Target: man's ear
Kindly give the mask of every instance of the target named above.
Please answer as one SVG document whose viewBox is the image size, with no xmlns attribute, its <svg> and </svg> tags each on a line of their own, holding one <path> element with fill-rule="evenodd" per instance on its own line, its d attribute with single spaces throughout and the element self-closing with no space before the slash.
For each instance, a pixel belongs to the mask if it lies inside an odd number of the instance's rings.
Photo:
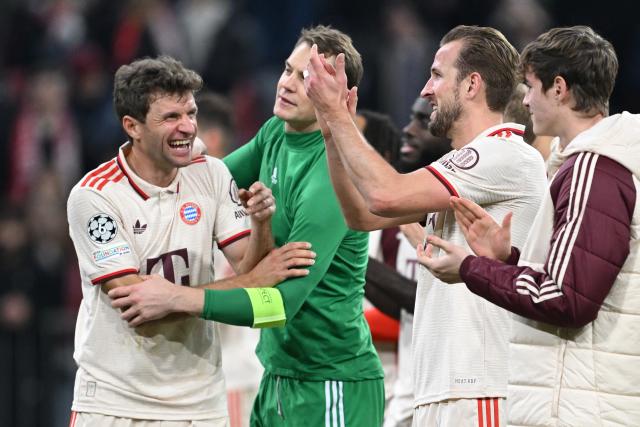
<svg viewBox="0 0 640 427">
<path fill-rule="evenodd" d="M 136 119 L 126 114 L 122 119 L 122 125 L 124 130 L 132 141 L 140 138 L 140 122 Z"/>
<path fill-rule="evenodd" d="M 555 76 L 553 83 L 553 93 L 556 100 L 560 103 L 565 102 L 570 96 L 570 90 L 565 79 L 561 76 Z"/>
<path fill-rule="evenodd" d="M 472 98 L 476 96 L 480 91 L 483 85 L 483 80 L 481 75 L 477 72 L 472 72 L 465 80 L 465 93 L 467 97 Z"/>
</svg>

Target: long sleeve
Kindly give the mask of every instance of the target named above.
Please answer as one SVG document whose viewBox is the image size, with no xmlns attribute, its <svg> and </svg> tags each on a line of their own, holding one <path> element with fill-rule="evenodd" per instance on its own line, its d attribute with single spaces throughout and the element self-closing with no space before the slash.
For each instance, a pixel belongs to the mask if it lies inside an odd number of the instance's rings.
<svg viewBox="0 0 640 427">
<path fill-rule="evenodd" d="M 461 268 L 461 277 L 471 291 L 508 310 L 525 317 L 563 327 L 582 327 L 596 318 L 599 310 L 615 281 L 629 253 L 630 227 L 637 196 L 631 173 L 615 161 L 592 153 L 581 153 L 569 160 L 567 167 L 563 167 L 550 187 L 551 196 L 555 206 L 555 217 L 546 260 L 542 272 L 526 267 L 509 265 L 484 258 L 470 256 L 463 261 Z M 529 236 L 536 240 L 540 236 Z"/>
<path fill-rule="evenodd" d="M 365 294 L 366 298 L 377 308 L 385 314 L 397 320 L 400 318 L 400 310 L 403 309 L 413 314 L 414 311 L 417 286 L 416 282 L 405 277 L 394 269 L 370 257 L 366 275 Z"/>
</svg>

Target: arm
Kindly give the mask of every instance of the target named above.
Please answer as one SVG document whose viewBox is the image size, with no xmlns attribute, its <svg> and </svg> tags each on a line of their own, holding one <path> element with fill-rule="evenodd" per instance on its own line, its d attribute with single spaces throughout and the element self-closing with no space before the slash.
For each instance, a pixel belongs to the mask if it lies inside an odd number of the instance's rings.
<svg viewBox="0 0 640 427">
<path fill-rule="evenodd" d="M 334 142 L 330 131 L 325 123 L 319 115 L 318 121 L 320 124 L 324 135 L 330 177 L 341 207 L 342 212 L 349 227 L 353 229 L 368 231 L 392 227 L 401 224 L 413 222 L 420 220 L 424 217 L 424 213 L 417 214 L 395 218 L 387 218 L 373 214 L 369 209 L 363 197 L 353 183 L 346 171 Z"/>
<path fill-rule="evenodd" d="M 379 216 L 394 217 L 419 214 L 423 217 L 428 212 L 440 211 L 447 208 L 449 193 L 439 180 L 424 168 L 408 174 L 399 174 L 371 147 L 367 144 L 351 117 L 347 106 L 348 92 L 346 85 L 346 75 L 344 71 L 344 55 L 338 55 L 334 74 L 329 73 L 326 66 L 317 53 L 317 48 L 313 46 L 309 69 L 309 75 L 305 80 L 305 88 L 320 117 L 325 120 L 347 174 L 363 198 L 369 211 Z"/>
<path fill-rule="evenodd" d="M 463 279 L 471 291 L 506 309 L 525 317 L 559 326 L 580 327 L 595 319 L 602 304 L 614 283 L 629 253 L 630 225 L 637 196 L 630 172 L 610 159 L 599 157 L 593 169 L 580 167 L 594 154 L 579 154 L 575 165 L 560 180 L 556 179 L 553 184 L 558 186 L 554 227 L 543 272 L 526 267 L 515 267 L 484 258 L 468 257 L 463 261 L 460 272 Z M 583 204 L 576 203 L 573 196 L 583 193 Z"/>
<path fill-rule="evenodd" d="M 238 194 L 251 219 L 251 232 L 247 243 L 247 239 L 241 239 L 233 243 L 222 248 L 223 253 L 236 272 L 240 274 L 250 271 L 260 260 L 266 256 L 273 247 L 274 243 L 271 231 L 271 217 L 275 209 L 275 205 L 271 190 L 259 182 L 255 182 L 248 190 L 241 189 Z"/>
<path fill-rule="evenodd" d="M 214 289 L 224 295 L 225 305 L 216 310 L 221 322 L 240 325 L 252 325 L 254 321 L 251 306 L 244 288 L 256 288 L 275 285 L 290 277 L 300 277 L 308 274 L 308 269 L 294 267 L 313 265 L 315 254 L 309 248 L 308 243 L 290 243 L 282 247 L 273 250 L 250 272 L 196 287 L 178 286 L 157 275 L 147 276 L 129 275 L 109 281 L 103 285 L 111 298 L 113 307 L 123 309 L 122 318 L 128 321 L 131 326 L 136 326 L 151 320 L 162 318 L 170 313 L 184 313 L 200 316 L 205 308 L 205 289 Z"/>
<path fill-rule="evenodd" d="M 400 309 L 404 309 L 410 313 L 414 312 L 417 284 L 415 281 L 408 279 L 393 269 L 375 259 L 369 258 L 366 275 L 365 296 L 373 305 L 381 311 L 394 319 L 399 320 L 400 314 Z"/>
</svg>

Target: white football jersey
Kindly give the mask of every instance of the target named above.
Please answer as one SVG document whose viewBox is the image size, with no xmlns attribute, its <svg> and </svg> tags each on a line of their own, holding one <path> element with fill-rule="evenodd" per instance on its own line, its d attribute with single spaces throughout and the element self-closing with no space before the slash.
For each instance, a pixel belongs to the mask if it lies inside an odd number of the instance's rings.
<svg viewBox="0 0 640 427">
<path fill-rule="evenodd" d="M 416 305 L 414 316 L 413 349 L 416 406 L 456 398 L 507 397 L 507 360 L 510 319 L 509 313 L 469 291 L 463 283 L 447 284 L 436 279 L 422 266 L 419 272 Z M 448 189 L 451 194 L 472 200 L 483 207 L 499 224 L 509 211 L 513 212 L 512 231 L 512 245 L 522 247 L 546 186 L 544 162 L 538 152 L 522 140 L 523 126 L 511 123 L 506 123 L 488 129 L 462 148 L 451 152 L 426 168 Z M 429 214 L 427 219 L 426 232 L 457 244 L 467 246 L 463 235 L 456 222 L 452 210 Z"/>
<path fill-rule="evenodd" d="M 72 190 L 68 202 L 70 233 L 79 259 L 83 297 L 76 325 L 74 358 L 78 366 L 72 410 L 133 418 L 163 420 L 206 419 L 227 416 L 225 386 L 220 364 L 220 351 L 215 323 L 194 317 L 175 317 L 153 322 L 134 329 L 120 318 L 120 311 L 111 307 L 109 298 L 100 286 L 105 280 L 129 273 L 161 275 L 178 286 L 195 286 L 213 281 L 214 275 L 211 252 L 215 240 L 221 248 L 248 234 L 246 214 L 238 198 L 235 183 L 226 167 L 220 160 L 207 156 L 196 157 L 189 166 L 180 168 L 174 181 L 166 188 L 157 187 L 144 181 L 128 167 L 124 154 L 132 147 L 125 143 L 117 157 L 87 174 Z"/>
</svg>

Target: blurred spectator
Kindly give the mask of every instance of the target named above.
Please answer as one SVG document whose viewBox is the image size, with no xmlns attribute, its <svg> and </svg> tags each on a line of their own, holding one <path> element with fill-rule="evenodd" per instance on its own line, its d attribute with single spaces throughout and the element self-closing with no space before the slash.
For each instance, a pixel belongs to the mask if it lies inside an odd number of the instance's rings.
<svg viewBox="0 0 640 427">
<path fill-rule="evenodd" d="M 41 171 L 47 169 L 54 171 L 59 177 L 63 194 L 67 194 L 73 184 L 80 175 L 80 147 L 79 134 L 73 114 L 69 107 L 69 98 L 67 76 L 58 68 L 43 68 L 33 73 L 28 81 L 27 90 L 19 107 L 9 144 L 10 175 L 9 180 L 9 197 L 12 202 L 19 203 L 24 201 Z"/>
<path fill-rule="evenodd" d="M 113 153 L 126 138 L 116 117 L 113 113 L 113 107 L 111 93 L 111 80 L 102 51 L 94 44 L 85 44 L 74 52 L 70 59 L 70 63 L 73 73 L 71 96 L 71 101 L 81 137 L 83 160 L 83 172 L 92 165 L 100 164 L 111 158 Z"/>
<path fill-rule="evenodd" d="M 437 47 L 437 42 L 420 20 L 411 4 L 406 2 L 392 2 L 387 5 L 386 16 L 386 36 L 377 59 L 380 67 L 380 83 L 376 94 L 380 100 L 382 110 L 391 112 L 394 122 L 403 123 L 410 114 L 410 107 L 423 85 L 430 66 L 431 59 Z"/>
<path fill-rule="evenodd" d="M 198 93 L 196 100 L 198 107 L 198 135 L 205 145 L 207 149 L 207 154 L 219 158 L 223 157 L 237 147 L 235 141 L 235 128 L 233 118 L 232 106 L 228 99 L 221 95 L 211 92 Z"/>
</svg>

